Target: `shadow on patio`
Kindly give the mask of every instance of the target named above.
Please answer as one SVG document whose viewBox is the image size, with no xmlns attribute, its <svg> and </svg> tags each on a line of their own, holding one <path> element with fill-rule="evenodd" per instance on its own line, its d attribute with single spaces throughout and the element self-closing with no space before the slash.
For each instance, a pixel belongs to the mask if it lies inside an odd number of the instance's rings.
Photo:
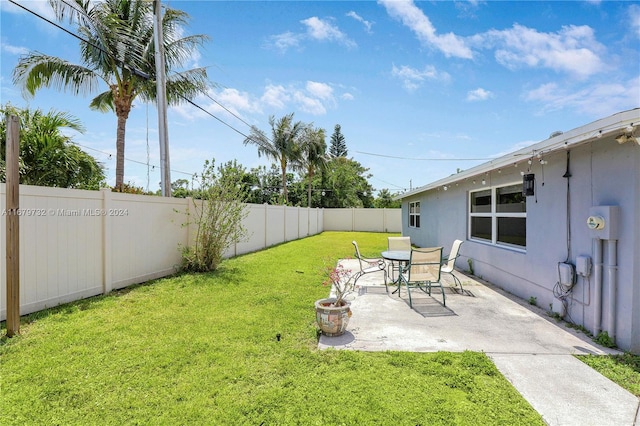
<svg viewBox="0 0 640 426">
<path fill-rule="evenodd" d="M 550 317 L 541 309 L 531 305 L 487 283 L 456 271 L 464 286 L 464 291 L 453 287 L 453 280 L 447 276 L 442 277 L 446 293 L 446 306 L 442 305 L 439 289 L 435 290 L 432 297 L 419 290 L 412 291 L 413 308 L 409 307 L 407 291 L 402 287 L 399 298 L 398 293 L 392 294 L 396 287 L 390 285 L 388 295 L 383 284 L 383 272 L 367 274 L 359 279 L 356 291 L 349 297 L 353 314 L 345 335 L 338 337 L 320 337 L 319 348 L 329 348 L 374 351 L 396 350 L 425 352 L 438 351 L 481 351 L 487 353 L 534 354 L 601 354 L 618 352 L 596 345 L 587 335 L 570 328 Z M 347 269 L 356 270 L 357 260 L 346 259 L 341 261 Z"/>
</svg>

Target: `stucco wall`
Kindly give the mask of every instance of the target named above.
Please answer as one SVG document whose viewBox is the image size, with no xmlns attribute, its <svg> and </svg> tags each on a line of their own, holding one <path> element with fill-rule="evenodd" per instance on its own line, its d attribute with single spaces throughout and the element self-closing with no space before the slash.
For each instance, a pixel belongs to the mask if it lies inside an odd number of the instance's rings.
<svg viewBox="0 0 640 426">
<path fill-rule="evenodd" d="M 567 197 L 567 179 L 563 177 L 567 166 L 567 151 L 561 151 L 544 157 L 547 162 L 543 167 L 535 157 L 530 167 L 536 178 L 535 196 L 527 197 L 527 251 L 492 245 L 468 239 L 468 192 L 482 188 L 482 177 L 471 178 L 447 185 L 446 191 L 441 187 L 404 199 L 402 208 L 403 234 L 411 237 L 413 243 L 421 247 L 442 245 L 446 254 L 455 238 L 464 240 L 456 267 L 469 270 L 468 259 L 472 261 L 475 274 L 524 299 L 536 297 L 538 305 L 548 310 L 554 302 L 553 289 L 558 279 L 558 263 L 567 260 L 575 265 L 576 256 L 587 255 L 593 259 L 594 241 L 586 225 L 590 207 L 600 205 L 618 205 L 620 209 L 620 233 L 617 245 L 617 290 L 615 304 L 615 332 L 617 345 L 624 349 L 640 352 L 640 211 L 640 147 L 630 143 L 620 145 L 611 137 L 570 149 L 570 162 L 569 197 Z M 568 300 L 568 320 L 592 330 L 595 321 L 594 300 L 595 286 L 593 274 L 587 278 L 579 277 Z M 529 167 L 525 164 L 496 170 L 484 176 L 486 187 L 522 182 L 521 172 Z M 601 329 L 605 329 L 610 306 L 609 283 L 606 270 L 609 254 L 605 242 L 604 255 L 602 314 Z M 421 227 L 417 229 L 408 227 L 408 205 L 409 201 L 421 201 Z"/>
</svg>

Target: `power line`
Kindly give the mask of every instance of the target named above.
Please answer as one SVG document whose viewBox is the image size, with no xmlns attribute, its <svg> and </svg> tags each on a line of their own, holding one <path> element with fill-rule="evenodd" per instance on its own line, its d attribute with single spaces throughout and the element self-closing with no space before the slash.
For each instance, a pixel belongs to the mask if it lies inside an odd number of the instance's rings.
<svg viewBox="0 0 640 426">
<path fill-rule="evenodd" d="M 70 141 L 68 142 L 79 147 L 97 152 L 107 156 L 112 160 L 113 154 L 106 151 L 103 151 L 98 149 L 83 145 L 74 141 Z M 147 166 L 151 166 L 152 170 L 155 170 L 156 167 L 159 168 L 159 165 L 151 164 L 150 163 L 132 159 L 125 157 L 125 161 Z M 175 169 L 171 169 L 172 172 L 180 173 L 194 177 L 197 177 L 198 173 L 191 173 L 178 170 Z"/>
<path fill-rule="evenodd" d="M 488 161 L 496 159 L 494 158 L 425 158 L 407 157 L 395 156 L 380 154 L 358 151 L 354 151 L 354 152 L 365 155 L 375 156 L 387 158 L 399 159 L 404 160 L 427 161 Z"/>
</svg>

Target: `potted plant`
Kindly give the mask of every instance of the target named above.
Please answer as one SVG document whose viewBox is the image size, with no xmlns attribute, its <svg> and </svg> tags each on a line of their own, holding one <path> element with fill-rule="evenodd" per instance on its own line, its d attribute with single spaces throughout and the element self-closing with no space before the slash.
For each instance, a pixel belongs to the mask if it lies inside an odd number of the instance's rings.
<svg viewBox="0 0 640 426">
<path fill-rule="evenodd" d="M 343 298 L 353 290 L 353 284 L 351 271 L 345 268 L 341 263 L 336 266 L 325 266 L 325 271 L 327 278 L 322 285 L 333 287 L 329 298 L 320 299 L 315 302 L 316 316 L 317 323 L 322 333 L 327 336 L 337 336 L 342 335 L 345 331 L 351 316 L 350 303 Z"/>
</svg>

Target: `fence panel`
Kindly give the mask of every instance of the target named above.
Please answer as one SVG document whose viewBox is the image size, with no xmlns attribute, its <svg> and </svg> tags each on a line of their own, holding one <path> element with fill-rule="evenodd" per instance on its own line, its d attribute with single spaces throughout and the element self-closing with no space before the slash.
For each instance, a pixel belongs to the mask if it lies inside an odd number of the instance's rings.
<svg viewBox="0 0 640 426">
<path fill-rule="evenodd" d="M 102 293 L 102 232 L 100 212 L 102 201 L 99 192 L 48 188 L 20 185 L 20 308 L 22 314 L 36 311 L 62 303 L 88 297 Z M 3 213 L 0 223 L 1 228 L 0 259 L 2 263 L 0 281 L 0 318 L 6 319 L 5 222 L 5 184 L 0 186 L 0 209 Z"/>
<path fill-rule="evenodd" d="M 323 213 L 324 230 L 331 231 L 349 231 L 372 232 L 402 232 L 401 209 L 368 209 L 346 208 L 338 209 L 325 209 Z"/>
<path fill-rule="evenodd" d="M 170 274 L 176 271 L 181 262 L 180 246 L 186 245 L 188 236 L 186 230 L 182 225 L 189 219 L 185 214 L 187 199 L 155 197 L 107 192 L 105 200 L 105 225 L 111 235 L 111 275 L 112 287 L 116 289 Z"/>
</svg>

